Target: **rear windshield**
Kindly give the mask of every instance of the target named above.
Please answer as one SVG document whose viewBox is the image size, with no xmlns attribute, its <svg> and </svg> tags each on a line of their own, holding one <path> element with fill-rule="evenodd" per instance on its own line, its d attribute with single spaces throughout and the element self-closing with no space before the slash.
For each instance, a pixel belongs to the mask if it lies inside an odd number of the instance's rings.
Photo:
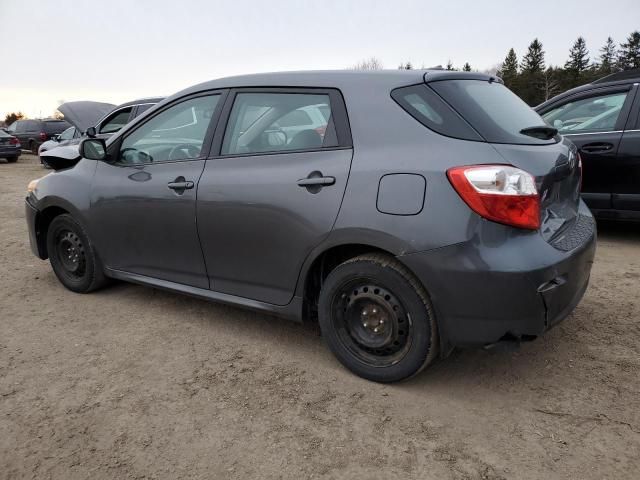
<svg viewBox="0 0 640 480">
<path fill-rule="evenodd" d="M 524 129 L 546 125 L 543 119 L 523 101 L 501 83 L 478 80 L 442 80 L 427 84 L 450 105 L 487 141 L 491 143 L 531 144 L 551 144 L 557 142 L 557 138 L 545 139 L 535 138 L 519 132 Z"/>
<path fill-rule="evenodd" d="M 43 121 L 43 125 L 44 129 L 47 133 L 60 133 L 70 127 L 70 124 L 65 121 L 56 120 L 58 121 Z"/>
</svg>

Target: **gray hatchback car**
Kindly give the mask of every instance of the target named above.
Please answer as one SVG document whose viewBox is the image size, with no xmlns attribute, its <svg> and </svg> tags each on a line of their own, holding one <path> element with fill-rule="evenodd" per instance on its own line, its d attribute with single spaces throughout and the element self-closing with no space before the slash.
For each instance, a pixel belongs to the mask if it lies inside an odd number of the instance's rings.
<svg viewBox="0 0 640 480">
<path fill-rule="evenodd" d="M 107 279 L 124 280 L 263 311 L 297 320 L 317 320 L 330 349 L 347 368 L 368 379 L 387 383 L 407 378 L 458 346 L 485 346 L 533 339 L 564 319 L 580 301 L 587 287 L 596 244 L 594 219 L 580 197 L 581 168 L 576 149 L 494 77 L 480 74 L 431 70 L 367 72 L 344 71 L 262 74 L 221 79 L 191 87 L 159 103 L 109 139 L 85 139 L 80 146 L 80 158 L 63 159 L 55 172 L 29 184 L 26 208 L 32 251 L 41 259 L 49 258 L 57 278 L 72 291 L 86 293 L 104 285 Z"/>
</svg>

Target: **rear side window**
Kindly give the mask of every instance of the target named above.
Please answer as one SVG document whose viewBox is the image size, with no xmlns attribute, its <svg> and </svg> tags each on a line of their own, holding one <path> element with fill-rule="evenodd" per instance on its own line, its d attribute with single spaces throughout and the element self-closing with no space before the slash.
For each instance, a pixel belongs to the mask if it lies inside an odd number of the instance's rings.
<svg viewBox="0 0 640 480">
<path fill-rule="evenodd" d="M 70 127 L 69 123 L 62 121 L 43 121 L 43 127 L 45 132 L 55 134 L 63 132 L 66 129 Z"/>
<path fill-rule="evenodd" d="M 451 137 L 482 142 L 482 139 L 465 120 L 447 105 L 435 92 L 425 85 L 416 85 L 397 89 L 392 92 L 392 97 L 401 107 L 422 124 L 438 133 Z"/>
<path fill-rule="evenodd" d="M 331 111 L 331 103 L 329 94 L 285 93 L 264 93 L 238 93 L 234 101 L 222 147 L 222 155 L 266 153 L 264 152 L 282 152 L 292 150 L 314 150 L 339 146 Z"/>
<path fill-rule="evenodd" d="M 533 144 L 549 144 L 556 143 L 557 138 L 545 139 L 536 138 L 520 133 L 524 129 L 546 125 L 543 119 L 523 101 L 506 87 L 500 83 L 480 80 L 444 80 L 429 83 L 430 87 L 450 105 L 487 141 L 491 143 Z"/>
</svg>

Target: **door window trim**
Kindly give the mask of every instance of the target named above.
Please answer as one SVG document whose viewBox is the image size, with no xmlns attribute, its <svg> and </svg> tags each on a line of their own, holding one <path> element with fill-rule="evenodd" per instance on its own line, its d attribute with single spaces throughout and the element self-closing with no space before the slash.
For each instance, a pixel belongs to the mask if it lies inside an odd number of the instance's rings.
<svg viewBox="0 0 640 480">
<path fill-rule="evenodd" d="M 586 132 L 561 133 L 562 136 L 610 133 L 622 132 L 627 122 L 633 102 L 635 91 L 632 84 L 596 88 L 585 91 L 579 92 L 564 98 L 550 105 L 546 108 L 538 112 L 541 117 L 545 114 L 568 103 L 595 97 L 612 94 L 628 92 L 613 129 L 609 130 L 594 132 L 584 131 Z"/>
<path fill-rule="evenodd" d="M 221 117 L 221 112 L 226 101 L 229 89 L 213 89 L 194 93 L 178 98 L 168 103 L 148 116 L 140 117 L 142 120 L 134 124 L 130 123 L 124 127 L 112 137 L 113 141 L 108 145 L 107 150 L 109 157 L 114 159 L 109 162 L 111 165 L 121 167 L 131 167 L 132 165 L 119 162 L 119 155 L 122 142 L 130 135 L 160 114 L 172 107 L 184 102 L 197 98 L 216 95 L 220 97 L 217 103 L 203 140 L 202 148 L 198 157 L 185 159 L 167 160 L 137 164 L 138 167 L 144 166 L 193 161 L 202 160 L 208 158 L 213 137 Z M 127 128 L 130 124 L 131 128 Z"/>
<path fill-rule="evenodd" d="M 220 159 L 272 155 L 281 155 L 312 152 L 333 151 L 353 148 L 352 136 L 344 98 L 340 90 L 336 88 L 310 87 L 239 87 L 230 89 L 220 116 L 211 147 L 209 159 Z M 268 93 L 295 94 L 328 95 L 330 100 L 331 112 L 338 142 L 338 146 L 290 150 L 225 154 L 221 153 L 224 137 L 228 128 L 232 109 L 236 98 L 239 93 Z"/>
</svg>

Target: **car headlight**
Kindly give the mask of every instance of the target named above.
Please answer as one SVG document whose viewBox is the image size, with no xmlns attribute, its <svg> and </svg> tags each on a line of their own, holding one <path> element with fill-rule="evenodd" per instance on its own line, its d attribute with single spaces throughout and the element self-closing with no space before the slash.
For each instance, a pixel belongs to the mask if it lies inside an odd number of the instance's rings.
<svg viewBox="0 0 640 480">
<path fill-rule="evenodd" d="M 36 179 L 31 181 L 30 181 L 27 188 L 28 193 L 33 193 L 35 190 L 40 179 Z"/>
</svg>

